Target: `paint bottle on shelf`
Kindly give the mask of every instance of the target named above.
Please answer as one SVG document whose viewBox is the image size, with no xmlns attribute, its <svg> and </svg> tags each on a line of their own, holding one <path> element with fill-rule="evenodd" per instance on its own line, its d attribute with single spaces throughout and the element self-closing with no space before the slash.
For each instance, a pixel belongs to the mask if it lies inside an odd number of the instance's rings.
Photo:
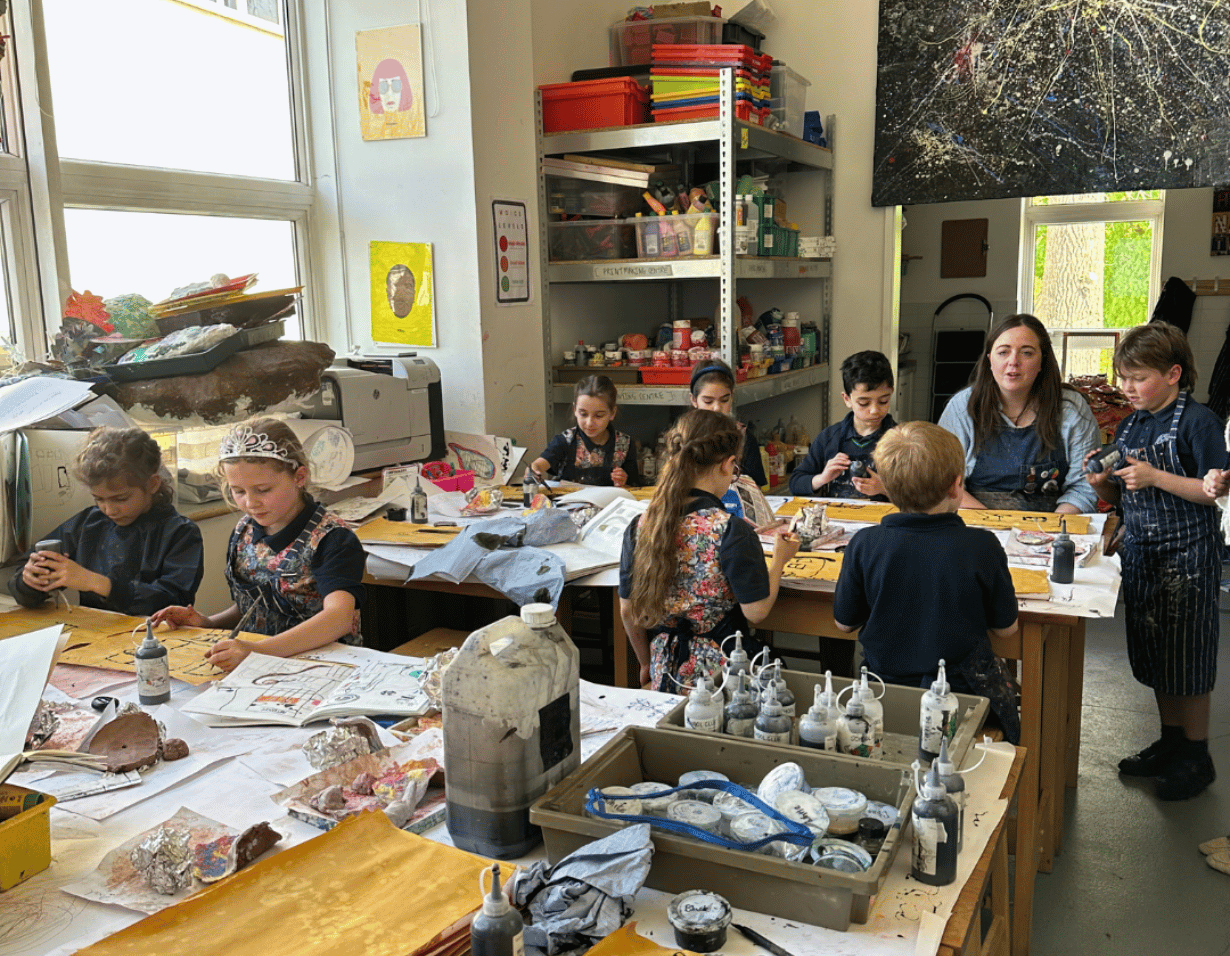
<svg viewBox="0 0 1230 956">
<path fill-rule="evenodd" d="M 416 475 L 416 484 L 411 496 L 411 522 L 415 524 L 426 524 L 428 520 L 427 496 L 421 485 L 421 469 Z"/>
<path fill-rule="evenodd" d="M 1050 577 L 1053 582 L 1065 584 L 1072 583 L 1074 578 L 1075 552 L 1075 544 L 1067 533 L 1066 520 L 1061 518 L 1061 530 L 1052 543 L 1052 565 Z"/>
<path fill-rule="evenodd" d="M 958 850 L 957 828 L 958 824 L 957 808 L 939 779 L 937 767 L 933 764 L 924 779 L 919 783 L 920 763 L 914 760 L 913 767 L 918 795 L 913 804 L 911 875 L 920 882 L 936 886 L 947 885 L 955 881 Z"/>
<path fill-rule="evenodd" d="M 862 703 L 866 717 L 871 722 L 875 739 L 875 745 L 877 752 L 882 752 L 882 747 L 884 736 L 884 708 L 879 698 L 885 691 L 884 683 L 878 675 L 874 675 L 881 685 L 880 695 L 876 695 L 869 685 L 868 680 L 869 671 L 865 665 L 861 667 L 861 679 L 858 686 L 857 695 Z"/>
<path fill-rule="evenodd" d="M 155 637 L 150 623 L 147 619 L 145 637 L 134 655 L 138 689 L 139 704 L 149 706 L 169 702 L 171 696 L 168 651 Z"/>
<path fill-rule="evenodd" d="M 920 729 L 919 760 L 930 763 L 939 755 L 941 739 L 945 737 L 951 739 L 955 732 L 955 717 L 959 704 L 946 679 L 946 667 L 944 659 L 939 660 L 937 677 L 930 689 L 923 694 L 920 703 Z"/>
<path fill-rule="evenodd" d="M 484 891 L 481 911 L 474 916 L 470 929 L 472 956 L 524 956 L 524 942 L 523 938 L 524 922 L 519 912 L 511 906 L 501 889 L 499 863 L 480 873 L 480 890 Z M 491 873 L 491 886 L 489 894 L 483 886 L 483 874 Z"/>
</svg>

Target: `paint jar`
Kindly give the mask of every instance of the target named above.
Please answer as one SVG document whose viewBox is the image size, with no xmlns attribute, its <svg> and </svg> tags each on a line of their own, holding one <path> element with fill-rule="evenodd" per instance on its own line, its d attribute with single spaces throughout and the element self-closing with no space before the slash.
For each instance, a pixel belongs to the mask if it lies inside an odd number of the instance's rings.
<svg viewBox="0 0 1230 956">
<path fill-rule="evenodd" d="M 810 792 L 802 768 L 795 762 L 786 762 L 770 770 L 761 781 L 757 789 L 757 797 L 767 805 L 774 806 L 779 795 L 788 791 Z"/>
<path fill-rule="evenodd" d="M 563 363 L 569 365 L 575 365 L 576 355 L 575 350 L 566 350 L 563 355 Z"/>
<path fill-rule="evenodd" d="M 670 354 L 671 358 L 671 366 L 678 368 L 688 368 L 692 365 L 688 351 L 683 349 L 672 349 Z"/>
<path fill-rule="evenodd" d="M 718 810 L 722 817 L 722 831 L 727 835 L 731 834 L 730 824 L 735 818 L 746 813 L 755 812 L 756 808 L 752 804 L 733 794 L 725 792 L 719 792 L 713 801 L 713 807 Z"/>
<path fill-rule="evenodd" d="M 871 817 L 864 817 L 859 821 L 858 834 L 858 843 L 874 859 L 879 853 L 887 834 L 887 828 L 882 820 Z"/>
<path fill-rule="evenodd" d="M 691 330 L 691 321 L 687 319 L 675 320 L 672 325 L 672 348 L 677 350 L 688 348 L 690 344 Z"/>
<path fill-rule="evenodd" d="M 669 808 L 678 801 L 679 795 L 674 793 L 662 793 L 673 789 L 669 784 L 650 782 L 639 782 L 628 788 L 640 799 L 643 814 L 663 818 L 669 818 Z"/>
<path fill-rule="evenodd" d="M 733 917 L 729 903 L 718 894 L 703 890 L 689 890 L 676 896 L 668 906 L 668 918 L 674 930 L 676 943 L 682 949 L 698 953 L 714 952 L 724 947 L 727 939 L 727 929 Z"/>
<path fill-rule="evenodd" d="M 679 778 L 678 785 L 682 787 L 690 784 L 709 781 L 729 782 L 729 778 L 720 772 L 705 770 L 698 770 L 683 773 Z M 703 801 L 710 804 L 722 790 L 701 788 L 689 791 L 683 791 L 678 796 L 683 800 Z"/>
<path fill-rule="evenodd" d="M 710 804 L 694 800 L 680 800 L 670 806 L 668 810 L 668 818 L 679 823 L 685 823 L 704 831 L 715 835 L 719 835 L 722 823 L 722 814 Z"/>
<path fill-rule="evenodd" d="M 857 833 L 859 822 L 865 815 L 868 801 L 865 795 L 851 789 L 835 787 L 813 789 L 812 794 L 824 806 L 829 818 L 828 832 L 841 836 Z"/>
<path fill-rule="evenodd" d="M 798 312 L 787 312 L 784 317 L 782 324 L 783 344 L 788 347 L 792 346 L 797 347 L 801 346 L 800 320 Z"/>
<path fill-rule="evenodd" d="M 829 824 L 828 814 L 822 803 L 813 795 L 799 790 L 791 790 L 780 793 L 774 803 L 774 808 L 786 818 L 804 825 L 811 831 L 814 837 L 822 837 L 826 834 Z"/>
<path fill-rule="evenodd" d="M 655 350 L 652 354 L 652 366 L 658 368 L 665 367 L 669 367 L 671 363 L 669 351 Z"/>
<path fill-rule="evenodd" d="M 628 816 L 638 815 L 642 813 L 643 804 L 636 792 L 630 788 L 614 786 L 602 788 L 597 803 L 598 808 L 609 814 Z M 608 821 L 622 824 L 625 821 Z"/>
<path fill-rule="evenodd" d="M 744 843 L 757 841 L 781 832 L 786 828 L 782 824 L 760 811 L 754 810 L 735 817 L 730 824 L 731 839 Z M 769 855 L 777 855 L 772 842 L 756 849 L 747 848 L 747 852 Z"/>
</svg>

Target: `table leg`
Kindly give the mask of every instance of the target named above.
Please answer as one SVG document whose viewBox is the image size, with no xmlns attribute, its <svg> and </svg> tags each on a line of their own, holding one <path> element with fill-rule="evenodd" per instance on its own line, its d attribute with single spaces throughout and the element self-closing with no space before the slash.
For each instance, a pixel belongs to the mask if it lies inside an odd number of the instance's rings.
<svg viewBox="0 0 1230 956">
<path fill-rule="evenodd" d="M 1027 956 L 1030 947 L 1034 883 L 1039 861 L 1039 823 L 1038 812 L 1040 751 L 1042 724 L 1043 640 L 1042 626 L 1037 623 L 1024 623 L 1021 636 L 1022 652 L 1021 744 L 1027 751 L 1017 796 L 1017 823 L 1015 849 L 1015 904 L 1017 916 L 1012 927 L 1014 956 Z"/>
<path fill-rule="evenodd" d="M 1040 805 L 1049 809 L 1050 818 L 1039 822 L 1044 835 L 1041 852 L 1041 870 L 1050 872 L 1054 857 L 1062 848 L 1065 769 L 1066 764 L 1068 683 L 1065 672 L 1069 664 L 1068 627 L 1047 624 L 1043 626 L 1045 652 L 1043 686 L 1042 743 L 1039 765 L 1041 798 Z"/>
<path fill-rule="evenodd" d="M 1078 780 L 1083 699 L 1083 670 L 1085 654 L 1085 620 L 1081 618 L 1069 628 L 1069 648 L 1067 719 L 1066 763 L 1065 774 L 1067 787 L 1076 788 Z"/>
<path fill-rule="evenodd" d="M 620 612 L 618 590 L 612 587 L 608 589 L 612 603 L 612 627 L 614 674 L 614 686 L 639 688 L 639 662 L 631 650 Z"/>
</svg>

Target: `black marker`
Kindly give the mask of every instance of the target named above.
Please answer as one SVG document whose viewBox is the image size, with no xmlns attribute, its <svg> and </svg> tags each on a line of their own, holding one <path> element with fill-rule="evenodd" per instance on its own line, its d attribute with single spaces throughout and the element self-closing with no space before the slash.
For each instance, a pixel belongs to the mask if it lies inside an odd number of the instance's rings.
<svg viewBox="0 0 1230 956">
<path fill-rule="evenodd" d="M 775 956 L 795 956 L 793 954 L 769 940 L 756 931 L 739 924 L 732 923 L 731 926 L 754 944 L 761 947 Z"/>
</svg>

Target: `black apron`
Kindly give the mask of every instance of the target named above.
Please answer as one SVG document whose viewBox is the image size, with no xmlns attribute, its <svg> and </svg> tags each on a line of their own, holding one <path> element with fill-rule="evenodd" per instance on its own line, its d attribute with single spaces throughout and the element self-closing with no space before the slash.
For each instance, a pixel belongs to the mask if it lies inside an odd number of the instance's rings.
<svg viewBox="0 0 1230 956">
<path fill-rule="evenodd" d="M 583 449 L 588 454 L 589 448 L 584 443 L 581 430 L 577 427 L 573 429 L 572 439 L 569 445 L 565 464 L 561 469 L 560 476 L 562 480 L 578 482 L 589 485 L 610 486 L 614 483 L 611 478 L 611 471 L 616 468 L 623 468 L 631 444 L 629 438 L 611 428 L 612 436 L 605 446 L 596 447 L 595 451 L 602 451 L 604 462 L 600 465 L 583 465 L 578 463 L 578 457 Z"/>
</svg>

